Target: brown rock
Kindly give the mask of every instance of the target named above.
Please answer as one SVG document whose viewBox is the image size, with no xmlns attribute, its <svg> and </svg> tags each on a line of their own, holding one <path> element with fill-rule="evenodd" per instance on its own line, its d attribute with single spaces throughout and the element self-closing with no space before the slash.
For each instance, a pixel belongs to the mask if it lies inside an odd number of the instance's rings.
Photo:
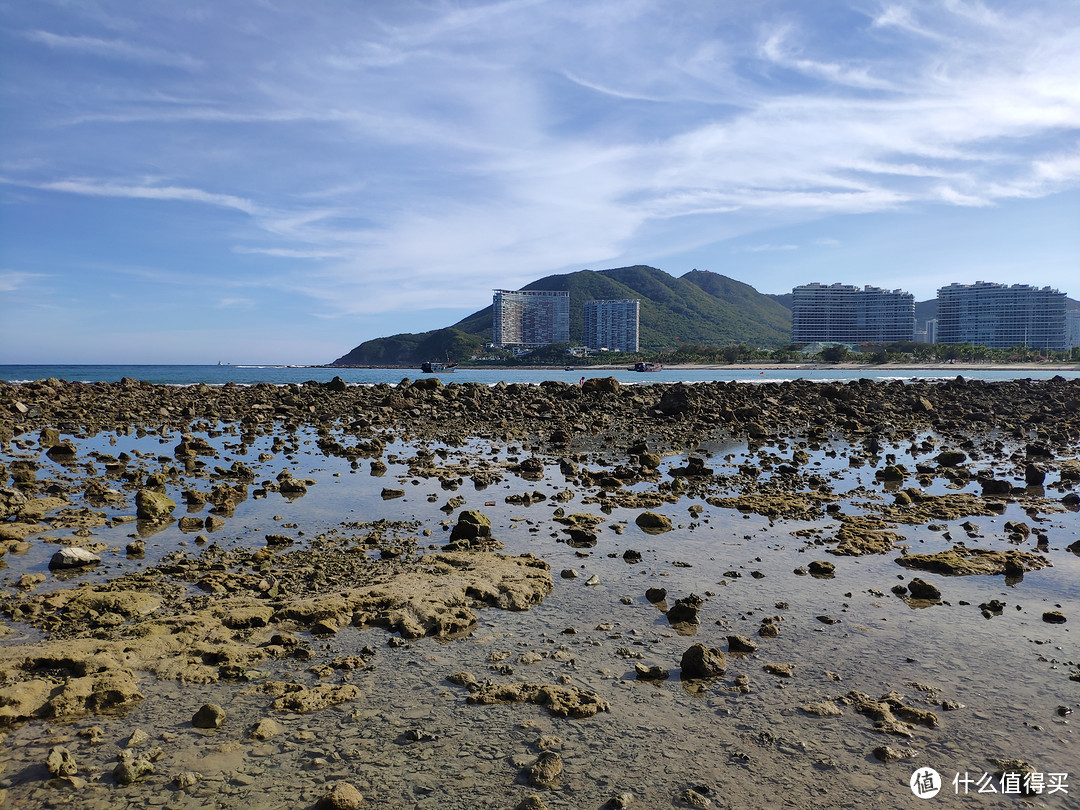
<svg viewBox="0 0 1080 810">
<path fill-rule="evenodd" d="M 196 728 L 212 729 L 221 728 L 226 718 L 226 713 L 224 709 L 217 704 L 209 703 L 202 706 L 195 714 L 192 718 L 192 723 Z"/>
<path fill-rule="evenodd" d="M 721 650 L 707 647 L 703 644 L 698 643 L 693 645 L 684 652 L 681 661 L 681 677 L 684 679 L 713 678 L 721 676 L 726 672 L 726 660 L 724 654 Z"/>
<path fill-rule="evenodd" d="M 345 782 L 338 782 L 316 803 L 316 810 L 360 810 L 364 804 L 363 795 L 352 785 Z"/>
<path fill-rule="evenodd" d="M 527 769 L 527 776 L 531 785 L 535 787 L 551 788 L 556 786 L 563 769 L 562 757 L 555 751 L 545 751 L 539 755 L 538 759 Z"/>
</svg>

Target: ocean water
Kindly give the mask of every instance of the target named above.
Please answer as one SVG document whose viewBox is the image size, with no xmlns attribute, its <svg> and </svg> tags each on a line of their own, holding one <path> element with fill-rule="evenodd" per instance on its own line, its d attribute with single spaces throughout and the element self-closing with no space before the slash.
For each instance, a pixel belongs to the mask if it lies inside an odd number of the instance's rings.
<svg viewBox="0 0 1080 810">
<path fill-rule="evenodd" d="M 575 368 L 513 369 L 462 368 L 452 373 L 437 375 L 445 382 L 473 382 L 491 385 L 499 382 L 536 384 L 548 380 L 576 383 L 584 377 L 614 377 L 623 384 L 725 381 L 762 382 L 807 379 L 826 381 L 873 380 L 951 379 L 959 375 L 969 379 L 993 380 L 1028 379 L 1047 379 L 1057 376 L 1073 379 L 1080 378 L 1080 367 L 1068 370 L 1017 368 L 1006 369 L 932 368 L 837 368 L 804 366 L 779 369 L 751 369 L 734 366 L 719 368 L 696 368 L 674 367 L 651 373 L 640 373 L 624 368 L 617 369 L 588 367 Z M 0 381 L 23 382 L 50 378 L 86 382 L 115 382 L 128 377 L 157 384 L 176 385 L 210 384 L 221 385 L 231 382 L 240 385 L 263 383 L 281 385 L 311 381 L 327 382 L 337 376 L 352 384 L 400 383 L 404 379 L 414 379 L 427 376 L 418 369 L 390 368 L 337 368 L 272 365 L 0 365 Z"/>
</svg>

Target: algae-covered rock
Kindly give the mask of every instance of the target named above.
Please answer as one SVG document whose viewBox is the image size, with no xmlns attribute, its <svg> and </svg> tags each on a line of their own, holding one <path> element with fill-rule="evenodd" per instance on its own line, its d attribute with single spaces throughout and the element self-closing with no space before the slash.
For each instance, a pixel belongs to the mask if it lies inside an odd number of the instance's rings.
<svg viewBox="0 0 1080 810">
<path fill-rule="evenodd" d="M 608 704 L 593 692 L 576 687 L 527 683 L 521 684 L 507 684 L 487 683 L 468 696 L 467 702 L 473 704 L 502 704 L 531 703 L 545 707 L 551 715 L 560 717 L 586 718 L 609 710 Z"/>
<path fill-rule="evenodd" d="M 1008 576 L 1022 575 L 1026 571 L 1037 570 L 1052 564 L 1042 555 L 1015 550 L 1003 551 L 967 547 L 961 544 L 955 544 L 951 550 L 930 554 L 911 554 L 897 558 L 896 563 L 907 568 L 935 572 L 951 576 L 984 575 L 1004 574 Z"/>
<path fill-rule="evenodd" d="M 320 684 L 309 689 L 299 684 L 286 684 L 279 690 L 283 693 L 272 703 L 275 711 L 299 713 L 308 713 L 357 699 L 360 695 L 360 691 L 355 685 L 349 684 L 336 685 L 330 684 Z M 281 682 L 269 682 L 264 689 L 272 694 L 280 687 Z"/>
<path fill-rule="evenodd" d="M 672 530 L 672 525 L 671 521 L 667 516 L 651 511 L 645 511 L 638 515 L 635 521 L 637 526 L 647 533 L 654 534 L 663 533 Z"/>
<path fill-rule="evenodd" d="M 148 489 L 141 489 L 136 496 L 137 517 L 141 520 L 145 520 L 153 522 L 159 522 L 171 519 L 172 512 L 176 507 L 176 502 L 163 493 Z"/>
</svg>

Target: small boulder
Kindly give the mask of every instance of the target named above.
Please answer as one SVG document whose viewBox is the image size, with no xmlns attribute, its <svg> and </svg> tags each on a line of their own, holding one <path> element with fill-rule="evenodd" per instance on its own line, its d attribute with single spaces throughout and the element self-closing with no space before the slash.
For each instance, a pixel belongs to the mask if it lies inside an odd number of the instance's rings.
<svg viewBox="0 0 1080 810">
<path fill-rule="evenodd" d="M 137 756 L 130 750 L 120 751 L 119 762 L 113 772 L 114 779 L 117 783 L 123 785 L 129 785 L 146 777 L 154 772 L 154 765 L 145 753 Z"/>
<path fill-rule="evenodd" d="M 46 763 L 50 774 L 55 777 L 59 777 L 74 776 L 78 771 L 78 767 L 73 757 L 68 749 L 62 746 L 54 746 L 49 750 Z"/>
<path fill-rule="evenodd" d="M 640 514 L 635 520 L 636 525 L 647 533 L 656 534 L 666 532 L 672 530 L 672 524 L 669 518 L 663 515 L 651 511 L 647 511 Z"/>
<path fill-rule="evenodd" d="M 539 755 L 538 759 L 527 769 L 527 776 L 531 785 L 538 787 L 550 788 L 556 785 L 563 770 L 563 765 L 561 757 L 556 751 L 545 751 Z"/>
<path fill-rule="evenodd" d="M 729 647 L 729 652 L 742 654 L 747 653 L 752 653 L 757 651 L 758 647 L 757 643 L 741 635 L 728 635 L 727 639 Z"/>
<path fill-rule="evenodd" d="M 99 564 L 103 561 L 99 556 L 81 547 L 67 547 L 56 552 L 52 557 L 48 567 L 53 570 L 75 569 Z"/>
<path fill-rule="evenodd" d="M 660 665 L 649 666 L 638 662 L 635 666 L 635 672 L 637 680 L 646 680 L 659 681 L 666 680 L 669 676 L 669 671 Z"/>
<path fill-rule="evenodd" d="M 137 519 L 158 522 L 171 519 L 172 512 L 176 507 L 176 503 L 165 494 L 149 489 L 142 489 L 137 493 L 136 497 Z"/>
<path fill-rule="evenodd" d="M 956 450 L 946 450 L 939 453 L 934 459 L 939 466 L 950 467 L 956 467 L 968 459 L 964 452 Z"/>
<path fill-rule="evenodd" d="M 363 795 L 352 785 L 345 782 L 338 782 L 316 803 L 316 810 L 360 810 L 364 804 Z"/>
<path fill-rule="evenodd" d="M 941 597 L 941 591 L 935 586 L 919 578 L 914 578 L 908 584 L 909 592 L 912 598 L 920 600 L 940 601 Z"/>
<path fill-rule="evenodd" d="M 646 590 L 645 595 L 646 599 L 651 603 L 658 603 L 664 601 L 666 598 L 667 593 L 666 589 L 657 587 L 651 587 Z"/>
<path fill-rule="evenodd" d="M 681 678 L 686 679 L 711 678 L 722 676 L 726 670 L 726 660 L 724 654 L 721 650 L 707 647 L 698 642 L 685 651 L 681 660 Z"/>
<path fill-rule="evenodd" d="M 698 623 L 698 612 L 705 602 L 702 598 L 694 594 L 690 595 L 682 599 L 677 600 L 668 611 L 667 616 L 669 623 L 690 623 L 694 624 Z"/>
<path fill-rule="evenodd" d="M 263 741 L 270 739 L 282 733 L 283 729 L 281 725 L 271 718 L 264 718 L 249 729 L 249 736 L 253 739 Z"/>
<path fill-rule="evenodd" d="M 226 718 L 226 712 L 219 704 L 209 703 L 204 705 L 192 716 L 192 723 L 196 728 L 212 729 L 221 728 Z"/>
</svg>

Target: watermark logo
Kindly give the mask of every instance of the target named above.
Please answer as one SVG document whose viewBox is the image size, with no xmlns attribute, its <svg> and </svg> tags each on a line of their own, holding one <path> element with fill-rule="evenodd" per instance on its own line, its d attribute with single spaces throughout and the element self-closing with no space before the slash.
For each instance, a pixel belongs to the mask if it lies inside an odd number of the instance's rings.
<svg viewBox="0 0 1080 810">
<path fill-rule="evenodd" d="M 915 796 L 922 799 L 934 798 L 939 792 L 942 786 L 942 780 L 940 774 L 932 768 L 920 768 L 913 773 L 909 781 L 910 789 Z"/>
<path fill-rule="evenodd" d="M 1068 772 L 1051 772 L 1047 773 L 1023 770 L 1000 772 L 996 774 L 984 772 L 979 775 L 969 772 L 957 772 L 950 782 L 956 795 L 983 794 L 1039 795 L 1068 794 Z M 936 797 L 943 787 L 943 779 L 937 771 L 929 767 L 918 769 L 912 773 L 909 783 L 912 793 L 921 800 Z"/>
</svg>

